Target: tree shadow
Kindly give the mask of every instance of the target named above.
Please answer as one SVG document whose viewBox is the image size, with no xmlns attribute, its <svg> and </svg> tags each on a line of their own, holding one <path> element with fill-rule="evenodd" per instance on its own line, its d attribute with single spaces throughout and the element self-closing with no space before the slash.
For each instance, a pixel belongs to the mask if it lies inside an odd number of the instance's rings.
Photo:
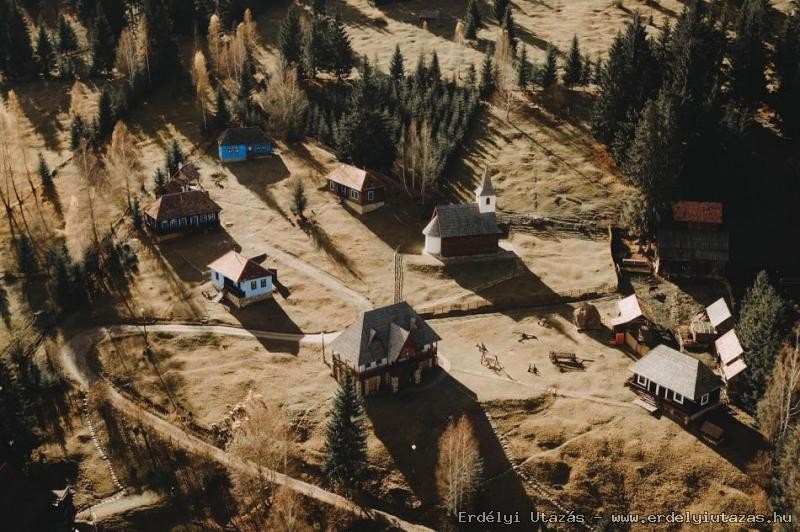
<svg viewBox="0 0 800 532">
<path fill-rule="evenodd" d="M 324 228 L 313 220 L 307 220 L 301 223 L 301 228 L 312 240 L 316 248 L 322 251 L 338 266 L 344 269 L 357 279 L 361 280 L 361 273 L 351 259 L 337 245 Z"/>
<path fill-rule="evenodd" d="M 274 154 L 273 156 L 240 163 L 233 163 L 224 165 L 240 183 L 256 194 L 265 205 L 279 213 L 285 220 L 292 221 L 291 217 L 277 201 L 269 189 L 270 186 L 286 179 L 290 176 L 290 172 L 280 156 Z"/>
<path fill-rule="evenodd" d="M 422 28 L 435 35 L 448 40 L 453 37 L 456 22 L 464 16 L 464 7 L 458 3 L 435 3 L 419 0 L 386 3 L 376 7 L 386 16 L 399 22 Z M 428 21 L 424 26 L 420 18 L 421 11 L 434 10 L 440 13 L 436 20 Z"/>
<path fill-rule="evenodd" d="M 392 249 L 398 249 L 404 253 L 420 253 L 423 247 L 424 239 L 422 232 L 425 224 L 430 220 L 430 216 L 423 207 L 416 203 L 402 191 L 387 189 L 388 201 L 386 206 L 366 215 L 358 216 L 365 227 Z"/>
<path fill-rule="evenodd" d="M 58 114 L 66 112 L 70 104 L 70 82 L 46 81 L 25 84 L 15 88 L 22 110 L 35 130 L 43 138 L 46 148 L 59 153 L 61 149 L 59 138 Z"/>
<path fill-rule="evenodd" d="M 402 511 L 410 518 L 423 522 L 438 529 L 447 529 L 452 527 L 439 505 L 441 500 L 436 477 L 439 439 L 450 421 L 466 416 L 472 425 L 483 461 L 483 479 L 492 478 L 508 471 L 513 466 L 475 394 L 447 373 L 442 376 L 428 376 L 439 381 L 425 388 L 407 388 L 394 395 L 377 395 L 366 400 L 366 411 L 377 437 L 387 449 L 395 465 L 399 469 L 413 493 L 422 503 L 421 507 Z M 517 512 L 526 517 L 534 508 L 519 477 L 506 474 L 496 480 L 490 490 L 479 492 L 475 502 L 475 511 Z M 529 525 L 520 529 L 530 529 Z"/>
<path fill-rule="evenodd" d="M 739 420 L 729 408 L 721 407 L 687 427 L 687 431 L 696 436 L 698 440 L 714 451 L 742 472 L 746 472 L 747 467 L 757 456 L 761 452 L 768 450 L 770 446 L 761 433 Z M 724 429 L 724 441 L 719 445 L 715 445 L 704 438 L 699 429 L 706 420 Z"/>
</svg>

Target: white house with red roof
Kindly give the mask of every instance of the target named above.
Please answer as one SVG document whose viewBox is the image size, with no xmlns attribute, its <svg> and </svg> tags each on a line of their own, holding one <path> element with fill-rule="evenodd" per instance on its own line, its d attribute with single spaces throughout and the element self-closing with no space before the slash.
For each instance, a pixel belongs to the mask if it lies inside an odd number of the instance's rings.
<svg viewBox="0 0 800 532">
<path fill-rule="evenodd" d="M 248 305 L 272 297 L 276 275 L 275 270 L 265 268 L 252 260 L 246 258 L 233 250 L 208 265 L 212 284 L 221 292 L 222 296 L 239 308 L 243 308 Z"/>
</svg>

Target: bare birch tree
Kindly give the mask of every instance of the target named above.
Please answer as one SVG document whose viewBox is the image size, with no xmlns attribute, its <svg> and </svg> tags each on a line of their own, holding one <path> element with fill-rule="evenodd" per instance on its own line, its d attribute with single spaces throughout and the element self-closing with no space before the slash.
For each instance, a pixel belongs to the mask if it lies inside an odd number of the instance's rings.
<svg viewBox="0 0 800 532">
<path fill-rule="evenodd" d="M 514 60 L 514 53 L 509 34 L 506 30 L 501 30 L 496 41 L 494 55 L 494 60 L 496 87 L 502 96 L 506 112 L 506 120 L 508 120 L 511 112 L 514 99 L 514 92 L 516 87 L 513 64 Z"/>
<path fill-rule="evenodd" d="M 273 73 L 266 91 L 260 91 L 255 95 L 254 100 L 264 111 L 268 115 L 273 128 L 285 138 L 291 138 L 299 134 L 302 129 L 303 120 L 308 107 L 308 100 L 305 92 L 299 84 L 297 71 L 294 66 L 282 62 L 277 71 Z"/>
<path fill-rule="evenodd" d="M 296 492 L 285 486 L 280 486 L 274 493 L 271 506 L 269 519 L 266 528 L 277 532 L 302 532 L 311 531 L 312 527 L 305 521 L 304 517 L 308 512 L 301 498 Z"/>
<path fill-rule="evenodd" d="M 127 78 L 130 84 L 133 80 L 133 75 L 137 67 L 140 53 L 138 49 L 139 43 L 137 37 L 131 29 L 132 28 L 126 26 L 121 32 L 117 44 L 115 64 L 116 69 Z"/>
<path fill-rule="evenodd" d="M 436 474 L 439 493 L 446 507 L 451 514 L 455 514 L 470 505 L 479 485 L 483 464 L 479 453 L 478 444 L 473 428 L 466 416 L 462 415 L 457 422 L 451 421 L 439 440 L 439 454 Z"/>
<path fill-rule="evenodd" d="M 438 166 L 438 143 L 432 134 L 432 129 L 428 121 L 424 120 L 420 125 L 413 118 L 407 130 L 403 152 L 406 181 L 405 186 L 408 191 L 409 187 L 414 193 L 419 195 L 424 203 L 430 188 L 436 177 L 436 170 Z"/>
<path fill-rule="evenodd" d="M 196 92 L 196 100 L 202 114 L 203 118 L 204 129 L 207 128 L 207 120 L 206 105 L 210 88 L 209 76 L 205 56 L 199 49 L 194 56 L 192 70 L 192 76 Z"/>
<path fill-rule="evenodd" d="M 758 409 L 759 422 L 764 433 L 774 442 L 782 440 L 789 429 L 794 419 L 800 417 L 800 333 L 797 334 L 794 348 L 786 346 L 779 354 L 763 399 L 759 402 Z"/>
<path fill-rule="evenodd" d="M 457 20 L 454 31 L 454 35 L 453 39 L 455 43 L 463 46 L 465 44 L 464 29 L 464 24 L 462 20 Z"/>
<path fill-rule="evenodd" d="M 218 75 L 221 75 L 222 43 L 222 34 L 221 23 L 218 14 L 214 14 L 210 17 L 208 29 L 208 45 L 211 63 L 212 67 Z"/>
</svg>

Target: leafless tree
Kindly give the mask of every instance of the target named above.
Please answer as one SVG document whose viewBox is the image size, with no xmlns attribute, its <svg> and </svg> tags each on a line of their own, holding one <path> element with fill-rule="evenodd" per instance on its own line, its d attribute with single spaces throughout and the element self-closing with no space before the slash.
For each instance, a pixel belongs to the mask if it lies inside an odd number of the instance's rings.
<svg viewBox="0 0 800 532">
<path fill-rule="evenodd" d="M 277 71 L 273 73 L 266 91 L 259 91 L 254 98 L 255 102 L 261 107 L 270 118 L 271 125 L 278 133 L 286 138 L 291 137 L 299 132 L 302 126 L 302 121 L 308 107 L 308 100 L 305 92 L 298 82 L 297 69 L 293 66 L 282 62 Z"/>
<path fill-rule="evenodd" d="M 462 415 L 458 421 L 451 421 L 439 440 L 439 455 L 436 476 L 440 496 L 449 512 L 454 515 L 469 505 L 478 487 L 483 468 L 483 464 L 479 452 L 478 445 L 473 428 L 466 416 Z"/>
<path fill-rule="evenodd" d="M 463 21 L 459 19 L 456 23 L 454 31 L 454 35 L 453 39 L 455 43 L 463 46 L 465 42 L 464 33 L 464 25 Z"/>
<path fill-rule="evenodd" d="M 780 441 L 784 438 L 792 423 L 800 414 L 800 331 L 796 335 L 795 348 L 787 346 L 779 352 L 765 395 L 758 405 L 758 418 L 763 431 L 772 441 Z"/>
<path fill-rule="evenodd" d="M 266 528 L 277 532 L 304 532 L 313 530 L 305 520 L 303 516 L 307 515 L 307 511 L 300 496 L 294 491 L 284 486 L 280 486 L 274 493 L 271 506 L 269 519 Z"/>
<path fill-rule="evenodd" d="M 494 55 L 494 60 L 496 87 L 502 96 L 506 112 L 506 119 L 508 121 L 514 100 L 516 86 L 514 76 L 514 53 L 508 32 L 505 30 L 501 30 L 496 40 Z"/>
<path fill-rule="evenodd" d="M 426 119 L 420 125 L 413 118 L 406 132 L 402 153 L 406 189 L 418 194 L 424 202 L 430 187 L 436 176 L 436 169 L 438 165 L 437 155 L 439 151 L 437 147 L 437 140 L 433 137 L 431 127 Z"/>
<path fill-rule="evenodd" d="M 197 103 L 203 116 L 204 128 L 207 127 L 206 102 L 210 88 L 210 83 L 205 56 L 199 49 L 194 56 L 192 70 L 192 76 L 196 91 L 196 95 Z"/>
<path fill-rule="evenodd" d="M 121 32 L 117 44 L 115 65 L 117 70 L 127 78 L 129 83 L 132 83 L 134 73 L 138 64 L 139 54 L 138 46 L 139 42 L 131 28 L 126 26 Z"/>
<path fill-rule="evenodd" d="M 218 15 L 214 14 L 210 17 L 208 29 L 208 47 L 212 66 L 219 76 L 221 73 L 222 47 L 222 37 L 223 37 L 220 20 Z"/>
</svg>

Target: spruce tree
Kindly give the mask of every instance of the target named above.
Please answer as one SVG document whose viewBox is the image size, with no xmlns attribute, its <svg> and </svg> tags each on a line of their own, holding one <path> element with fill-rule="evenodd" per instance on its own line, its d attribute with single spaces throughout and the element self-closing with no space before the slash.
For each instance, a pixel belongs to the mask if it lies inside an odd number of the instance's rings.
<svg viewBox="0 0 800 532">
<path fill-rule="evenodd" d="M 333 57 L 331 72 L 340 80 L 348 78 L 354 65 L 355 57 L 350 41 L 338 12 L 329 26 L 328 35 L 328 41 Z"/>
<path fill-rule="evenodd" d="M 214 119 L 214 125 L 217 130 L 222 130 L 228 127 L 230 123 L 230 113 L 228 109 L 227 99 L 221 84 L 217 86 Z"/>
<path fill-rule="evenodd" d="M 464 26 L 463 35 L 465 39 L 471 40 L 475 40 L 477 37 L 477 26 L 471 7 L 475 0 L 471 0 L 466 12 L 464 20 Z"/>
<path fill-rule="evenodd" d="M 474 64 L 470 63 L 467 68 L 467 72 L 466 79 L 467 79 L 466 86 L 471 89 L 473 89 L 476 87 L 477 79 L 477 73 Z"/>
<path fill-rule="evenodd" d="M 142 228 L 142 217 L 140 205 L 139 201 L 138 196 L 134 196 L 132 200 L 131 207 L 131 222 L 134 228 L 138 230 Z"/>
<path fill-rule="evenodd" d="M 571 87 L 580 83 L 583 75 L 583 70 L 582 59 L 580 51 L 578 38 L 576 34 L 573 38 L 570 49 L 568 53 L 564 67 L 563 82 L 566 87 Z"/>
<path fill-rule="evenodd" d="M 85 139 L 86 133 L 85 125 L 80 115 L 76 115 L 71 122 L 70 135 L 70 147 L 74 152 L 80 145 L 81 141 Z"/>
<path fill-rule="evenodd" d="M 322 469 L 329 485 L 338 490 L 347 490 L 357 487 L 360 483 L 367 459 L 366 432 L 363 423 L 363 406 L 349 372 L 345 372 L 334 400 L 333 406 L 326 429 L 326 439 Z"/>
<path fill-rule="evenodd" d="M 502 24 L 507 10 L 509 6 L 509 0 L 494 0 L 493 7 L 493 13 L 495 18 L 499 24 Z"/>
<path fill-rule="evenodd" d="M 481 28 L 484 26 L 479 7 L 477 0 L 469 0 L 467 11 L 473 20 L 476 28 Z"/>
<path fill-rule="evenodd" d="M 43 154 L 40 151 L 38 154 L 38 161 L 37 172 L 43 187 L 46 189 L 52 185 L 53 174 L 46 161 Z"/>
<path fill-rule="evenodd" d="M 101 90 L 98 102 L 98 108 L 95 125 L 95 132 L 98 140 L 107 138 L 113 130 L 115 119 L 111 96 L 108 88 L 105 87 Z"/>
<path fill-rule="evenodd" d="M 489 50 L 487 50 L 482 64 L 479 88 L 480 97 L 486 99 L 494 93 L 495 89 L 495 82 L 494 78 L 492 58 Z"/>
<path fill-rule="evenodd" d="M 167 0 L 141 0 L 144 15 L 148 31 L 148 68 L 147 73 L 149 86 L 155 86 L 170 83 L 174 84 L 179 78 L 182 68 L 178 47 L 173 29 L 173 22 L 171 17 Z"/>
<path fill-rule="evenodd" d="M 48 33 L 44 25 L 44 21 L 40 18 L 38 27 L 38 31 L 36 41 L 36 54 L 39 71 L 43 76 L 48 77 L 53 69 L 55 62 L 53 47 Z"/>
<path fill-rule="evenodd" d="M 587 54 L 583 56 L 582 62 L 583 66 L 581 75 L 580 84 L 584 86 L 591 84 L 594 71 L 594 68 L 590 56 Z"/>
<path fill-rule="evenodd" d="M 545 62 L 541 70 L 539 77 L 539 82 L 544 89 L 546 89 L 553 85 L 557 80 L 557 49 L 550 44 L 547 49 Z"/>
<path fill-rule="evenodd" d="M 5 32 L 7 36 L 8 49 L 6 51 L 6 70 L 9 75 L 16 76 L 22 76 L 31 72 L 33 64 L 33 49 L 31 43 L 31 38 L 20 7 L 17 2 L 12 2 L 7 11 L 7 21 L 5 21 Z"/>
<path fill-rule="evenodd" d="M 734 95 L 747 105 L 754 106 L 760 101 L 765 92 L 766 82 L 765 71 L 767 61 L 765 43 L 768 37 L 767 24 L 767 17 L 764 0 L 745 0 L 741 8 L 736 27 L 736 36 L 731 44 L 730 57 L 732 76 L 732 87 Z"/>
<path fill-rule="evenodd" d="M 785 326 L 787 307 L 785 302 L 771 284 L 767 273 L 763 271 L 758 274 L 742 300 L 740 315 L 736 330 L 745 353 L 748 369 L 743 375 L 740 390 L 740 400 L 745 410 L 754 414 L 758 402 L 763 395 L 766 385 L 766 380 L 772 371 L 777 352 L 786 333 Z"/>
<path fill-rule="evenodd" d="M 164 194 L 167 177 L 163 169 L 159 167 L 155 171 L 153 179 L 153 191 L 156 196 L 160 196 Z"/>
<path fill-rule="evenodd" d="M 286 16 L 281 24 L 278 37 L 278 47 L 284 60 L 292 64 L 299 64 L 302 57 L 302 43 L 301 39 L 302 31 L 299 16 L 295 7 L 291 5 L 288 10 Z"/>
<path fill-rule="evenodd" d="M 321 44 L 322 36 L 319 31 L 317 20 L 313 21 L 308 31 L 302 57 L 303 65 L 303 70 L 310 79 L 315 77 L 319 67 L 319 60 L 317 52 Z"/>
<path fill-rule="evenodd" d="M 503 16 L 501 27 L 507 32 L 508 36 L 509 42 L 513 51 L 516 52 L 517 44 L 517 33 L 516 26 L 514 21 L 512 9 L 510 5 L 506 9 L 504 17 Z"/>
<path fill-rule="evenodd" d="M 115 57 L 115 38 L 104 12 L 102 5 L 98 3 L 97 12 L 92 26 L 91 39 L 91 46 L 92 70 L 97 73 L 106 73 L 112 69 Z"/>
<path fill-rule="evenodd" d="M 442 79 L 442 74 L 439 61 L 437 52 L 434 50 L 431 60 L 430 65 L 427 70 L 427 75 L 428 79 L 431 84 L 435 85 L 440 83 Z"/>
<path fill-rule="evenodd" d="M 786 22 L 776 47 L 775 68 L 780 84 L 778 92 L 778 105 L 780 112 L 784 131 L 790 136 L 794 136 L 800 133 L 800 88 L 800 4 L 797 4 Z"/>
<path fill-rule="evenodd" d="M 526 46 L 523 45 L 516 61 L 516 68 L 517 86 L 523 90 L 527 88 L 530 80 L 530 64 L 528 60 Z"/>
<path fill-rule="evenodd" d="M 389 71 L 390 78 L 396 82 L 402 81 L 405 77 L 404 64 L 404 59 L 400 49 L 399 45 L 396 45 L 395 49 L 390 62 Z"/>
<path fill-rule="evenodd" d="M 173 139 L 165 152 L 165 164 L 166 176 L 169 178 L 177 174 L 181 164 L 185 163 L 185 157 L 177 140 Z"/>
<path fill-rule="evenodd" d="M 326 11 L 326 0 L 313 0 L 312 5 L 312 11 L 315 16 L 324 15 Z"/>
</svg>

